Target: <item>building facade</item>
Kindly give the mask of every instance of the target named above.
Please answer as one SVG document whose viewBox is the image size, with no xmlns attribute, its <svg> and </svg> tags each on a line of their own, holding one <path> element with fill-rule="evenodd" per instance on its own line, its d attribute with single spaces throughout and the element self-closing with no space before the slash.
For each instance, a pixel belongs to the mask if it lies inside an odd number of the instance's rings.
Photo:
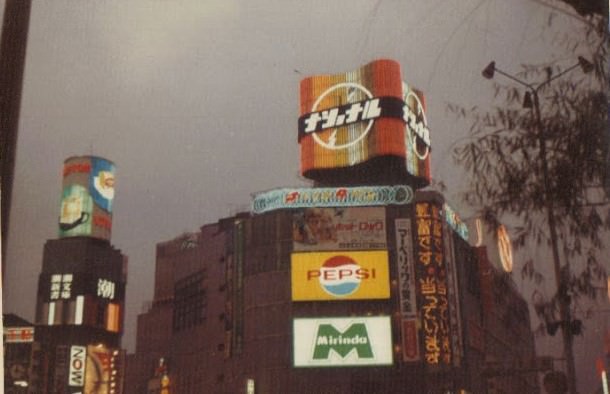
<svg viewBox="0 0 610 394">
<path fill-rule="evenodd" d="M 90 156 L 80 156 L 66 159 L 63 169 L 63 185 L 59 223 L 59 238 L 46 241 L 43 253 L 42 270 L 39 276 L 37 296 L 35 342 L 40 350 L 32 359 L 38 367 L 37 377 L 30 384 L 31 393 L 104 393 L 111 394 L 123 392 L 124 352 L 119 346 L 123 329 L 125 289 L 127 276 L 127 258 L 110 243 L 112 219 L 112 204 L 114 197 L 114 164 L 106 159 Z"/>
<path fill-rule="evenodd" d="M 151 308 L 139 317 L 136 353 L 129 358 L 128 393 L 436 393 L 495 392 L 485 375 L 491 348 L 497 357 L 527 357 L 502 346 L 514 338 L 495 326 L 497 315 L 484 309 L 480 257 L 469 243 L 467 227 L 439 193 L 419 190 L 430 183 L 430 133 L 425 113 L 424 94 L 403 81 L 398 63 L 382 58 L 349 73 L 305 77 L 300 86 L 301 101 L 298 138 L 301 149 L 301 174 L 313 181 L 314 188 L 279 188 L 254 195 L 251 211 L 204 226 L 195 234 L 186 234 L 157 246 L 155 296 Z M 517 322 L 520 334 L 531 337 L 528 320 Z M 535 383 L 523 392 L 537 393 Z M 507 293 L 508 297 L 520 299 L 517 293 Z"/>
</svg>

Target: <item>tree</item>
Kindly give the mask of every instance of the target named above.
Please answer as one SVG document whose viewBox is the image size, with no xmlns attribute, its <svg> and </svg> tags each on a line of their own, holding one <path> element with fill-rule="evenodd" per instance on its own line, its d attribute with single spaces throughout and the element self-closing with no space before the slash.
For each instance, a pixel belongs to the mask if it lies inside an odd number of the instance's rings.
<svg viewBox="0 0 610 394">
<path fill-rule="evenodd" d="M 561 45 L 575 59 L 585 45 L 593 57 L 594 72 L 591 77 L 577 72 L 553 79 L 567 69 L 565 63 L 525 66 L 517 78 L 528 86 L 494 84 L 496 97 L 504 102 L 491 110 L 467 109 L 454 105 L 448 107 L 458 116 L 471 122 L 469 139 L 454 149 L 454 159 L 465 168 L 471 179 L 470 190 L 464 197 L 469 206 L 480 207 L 480 215 L 496 229 L 502 219 L 517 223 L 515 247 L 550 245 L 554 237 L 559 245 L 557 257 L 562 262 L 556 294 L 547 299 L 539 291 L 533 294 L 534 308 L 541 320 L 538 332 L 553 334 L 559 326 L 570 336 L 582 332 L 581 320 L 571 318 L 571 311 L 583 298 L 595 300 L 603 291 L 607 276 L 601 256 L 603 238 L 610 229 L 610 194 L 603 187 L 610 174 L 608 165 L 610 137 L 608 133 L 607 60 L 607 17 L 592 11 L 587 14 L 587 22 L 579 35 L 567 34 L 557 37 L 555 44 Z M 522 275 L 539 282 L 544 279 L 542 263 L 548 268 L 551 264 L 530 260 L 523 265 Z M 522 102 L 532 107 L 531 96 L 525 97 L 526 91 L 533 93 L 539 112 L 523 108 Z M 565 1 L 577 9 L 575 1 Z"/>
</svg>

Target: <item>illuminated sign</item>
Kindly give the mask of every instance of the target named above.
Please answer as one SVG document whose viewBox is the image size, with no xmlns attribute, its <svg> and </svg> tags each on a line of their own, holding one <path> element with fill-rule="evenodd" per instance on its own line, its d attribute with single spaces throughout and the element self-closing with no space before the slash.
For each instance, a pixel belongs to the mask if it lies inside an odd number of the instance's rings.
<svg viewBox="0 0 610 394">
<path fill-rule="evenodd" d="M 388 255 L 387 251 L 360 251 L 358 252 L 325 252 L 293 253 L 291 257 L 292 299 L 296 301 L 317 300 L 366 299 L 384 299 L 389 298 L 389 288 Z"/>
<path fill-rule="evenodd" d="M 91 233 L 91 228 L 92 200 L 85 187 L 78 185 L 69 185 L 64 188 L 61 203 L 61 212 L 59 222 L 60 236 L 68 236 L 87 235 Z"/>
<path fill-rule="evenodd" d="M 358 208 L 308 208 L 296 211 L 293 216 L 293 250 L 300 251 L 347 250 L 360 250 L 383 249 L 387 247 L 386 238 L 385 207 L 360 207 Z"/>
<path fill-rule="evenodd" d="M 354 71 L 333 75 L 319 75 L 302 79 L 300 87 L 300 115 L 298 125 L 298 138 L 301 149 L 301 170 L 304 176 L 315 179 L 325 171 L 357 166 L 377 157 L 392 157 L 406 159 L 405 168 L 388 167 L 388 171 L 398 171 L 402 176 L 405 172 L 420 178 L 419 184 L 428 184 L 430 176 L 429 162 L 430 134 L 425 113 L 425 102 L 423 94 L 403 83 L 399 64 L 392 60 L 383 59 L 372 62 Z"/>
<path fill-rule="evenodd" d="M 419 361 L 421 357 L 419 347 L 419 343 L 416 320 L 417 316 L 415 272 L 412 241 L 411 220 L 403 218 L 395 220 L 396 252 L 396 260 L 398 272 L 399 298 L 399 310 L 402 322 L 401 323 L 402 347 L 403 361 L 410 362 Z"/>
<path fill-rule="evenodd" d="M 33 342 L 34 336 L 34 327 L 4 327 L 3 331 L 4 339 L 4 343 L 24 343 Z"/>
<path fill-rule="evenodd" d="M 374 123 L 374 119 L 385 117 L 403 118 L 403 108 L 404 104 L 400 99 L 393 97 L 374 98 L 369 90 L 359 83 L 345 82 L 331 86 L 317 98 L 312 107 L 313 112 L 303 115 L 299 120 L 299 139 L 308 134 L 334 128 L 333 132 L 328 140 L 324 141 L 317 133 L 313 134 L 314 141 L 327 149 L 335 150 L 344 149 L 359 143 L 369 133 Z M 344 144 L 337 145 L 337 137 L 338 127 L 353 125 L 367 120 L 366 125 L 359 135 L 352 139 L 347 139 Z M 320 111 L 316 111 L 322 101 L 328 96 L 340 94 L 340 90 L 345 90 L 349 104 L 339 106 Z M 358 96 L 367 98 L 361 101 L 352 102 L 353 98 Z"/>
<path fill-rule="evenodd" d="M 64 163 L 63 176 L 63 189 L 61 203 L 59 223 L 59 237 L 88 236 L 103 239 L 109 239 L 112 225 L 112 203 L 114 198 L 115 168 L 113 163 L 105 159 L 92 156 L 83 156 L 68 158 Z"/>
<path fill-rule="evenodd" d="M 390 318 L 385 316 L 367 317 L 295 319 L 293 325 L 294 367 L 325 367 L 379 365 L 392 365 L 392 350 Z"/>
<path fill-rule="evenodd" d="M 87 352 L 85 347 L 81 346 L 71 346 L 70 351 L 69 378 L 69 386 L 73 386 L 80 387 L 84 386 L 85 382 L 85 376 L 86 360 Z"/>
<path fill-rule="evenodd" d="M 498 249 L 501 262 L 503 267 L 505 271 L 510 273 L 513 267 L 512 250 L 512 246 L 511 241 L 505 226 L 504 225 L 500 225 L 497 230 L 497 235 Z"/>
<path fill-rule="evenodd" d="M 98 278 L 97 287 L 97 295 L 103 298 L 113 299 L 115 295 L 115 283 L 106 279 Z"/>
<path fill-rule="evenodd" d="M 101 345 L 89 345 L 87 348 L 87 364 L 85 384 L 85 393 L 109 393 L 111 390 L 111 383 L 112 372 L 116 370 L 115 375 L 119 372 L 114 368 L 114 359 L 112 350 L 100 344 Z"/>
<path fill-rule="evenodd" d="M 351 187 L 321 188 L 308 188 L 278 189 L 256 194 L 253 201 L 252 211 L 257 214 L 278 209 L 286 209 L 320 207 L 376 206 L 393 204 L 402 205 L 410 203 L 413 197 L 413 191 L 409 186 L 403 185 L 393 186 L 373 186 Z"/>
<path fill-rule="evenodd" d="M 50 300 L 65 299 L 69 299 L 71 296 L 71 292 L 73 276 L 72 274 L 54 274 L 51 276 L 50 293 Z"/>
<path fill-rule="evenodd" d="M 445 264 L 442 228 L 442 221 L 440 207 L 431 202 L 420 202 L 415 204 L 416 237 L 415 248 L 417 285 L 420 302 L 419 308 L 421 312 L 424 346 L 424 358 L 427 364 L 433 366 L 450 365 L 452 361 L 452 354 L 451 337 L 449 321 L 449 306 L 447 288 L 447 272 Z"/>
<path fill-rule="evenodd" d="M 255 383 L 254 379 L 247 379 L 246 386 L 246 394 L 255 394 Z"/>
<path fill-rule="evenodd" d="M 463 240 L 468 241 L 469 237 L 468 226 L 461 220 L 459 216 L 446 202 L 443 206 L 443 210 L 445 215 L 445 219 L 448 224 Z"/>
<path fill-rule="evenodd" d="M 97 205 L 107 212 L 112 212 L 112 204 L 114 197 L 114 187 L 115 179 L 114 175 L 115 169 L 114 164 L 104 159 L 96 157 L 91 157 L 91 166 L 92 168 L 89 180 L 89 189 L 95 203 Z"/>
</svg>

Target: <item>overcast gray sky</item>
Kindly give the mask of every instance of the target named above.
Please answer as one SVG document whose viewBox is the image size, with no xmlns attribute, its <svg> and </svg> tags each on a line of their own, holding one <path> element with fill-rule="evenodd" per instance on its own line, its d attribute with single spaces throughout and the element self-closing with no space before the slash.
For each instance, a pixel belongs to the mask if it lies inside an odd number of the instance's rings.
<svg viewBox="0 0 610 394">
<path fill-rule="evenodd" d="M 463 208 L 457 197 L 463 178 L 448 154 L 452 144 L 466 135 L 468 124 L 458 122 L 445 110 L 449 101 L 468 107 L 493 103 L 493 84 L 480 76 L 481 69 L 493 58 L 504 71 L 519 72 L 522 64 L 555 61 L 570 66 L 575 57 L 552 43 L 557 32 L 581 28 L 581 22 L 543 3 L 570 10 L 550 0 L 433 0 L 429 1 L 383 0 L 291 1 L 199 0 L 55 0 L 33 1 L 22 102 L 3 308 L 33 321 L 37 280 L 41 267 L 43 246 L 46 239 L 56 238 L 63 159 L 73 155 L 93 154 L 108 158 L 118 165 L 112 243 L 129 256 L 126 330 L 123 342 L 131 350 L 135 345 L 135 316 L 142 311 L 142 303 L 152 298 L 155 244 L 250 207 L 250 193 L 271 188 L 309 184 L 299 176 L 297 133 L 299 81 L 309 75 L 350 71 L 380 56 L 395 59 L 402 65 L 403 80 L 425 92 L 428 105 L 427 119 L 431 128 L 433 178 L 448 185 L 447 197 L 457 209 Z M 594 363 L 583 355 L 596 352 L 609 318 L 600 318 L 578 350 L 581 382 L 594 380 Z"/>
</svg>

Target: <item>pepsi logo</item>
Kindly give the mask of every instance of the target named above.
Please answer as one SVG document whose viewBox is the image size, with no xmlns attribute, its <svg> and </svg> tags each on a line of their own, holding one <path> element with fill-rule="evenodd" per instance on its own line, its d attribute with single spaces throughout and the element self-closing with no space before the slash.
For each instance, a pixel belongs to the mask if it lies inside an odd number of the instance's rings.
<svg viewBox="0 0 610 394">
<path fill-rule="evenodd" d="M 346 297 L 356 292 L 361 284 L 362 280 L 371 279 L 375 278 L 375 269 L 367 269 L 363 268 L 354 260 L 348 256 L 338 255 L 327 259 L 318 270 L 309 270 L 307 273 L 307 280 L 318 280 L 323 290 L 329 294 L 336 297 Z"/>
</svg>

